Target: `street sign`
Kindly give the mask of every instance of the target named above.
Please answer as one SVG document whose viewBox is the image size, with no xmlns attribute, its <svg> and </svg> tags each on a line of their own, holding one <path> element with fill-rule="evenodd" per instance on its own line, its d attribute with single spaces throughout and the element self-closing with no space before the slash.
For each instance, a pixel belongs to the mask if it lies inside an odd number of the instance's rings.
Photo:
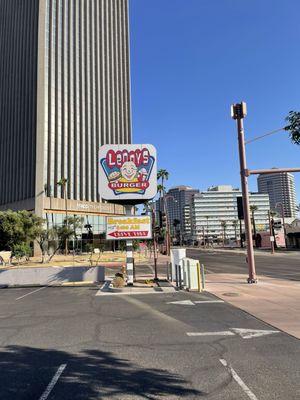
<svg viewBox="0 0 300 400">
<path fill-rule="evenodd" d="M 107 145 L 101 146 L 99 153 L 99 186 L 100 196 L 106 200 L 121 202 L 128 204 L 142 203 L 147 200 L 153 199 L 157 192 L 157 167 L 156 150 L 153 145 L 143 144 L 133 145 L 125 144 L 123 145 Z"/>
<path fill-rule="evenodd" d="M 125 216 L 123 217 L 107 217 L 107 221 L 106 240 L 122 240 L 145 239 L 151 239 L 152 237 L 151 216 Z"/>
</svg>

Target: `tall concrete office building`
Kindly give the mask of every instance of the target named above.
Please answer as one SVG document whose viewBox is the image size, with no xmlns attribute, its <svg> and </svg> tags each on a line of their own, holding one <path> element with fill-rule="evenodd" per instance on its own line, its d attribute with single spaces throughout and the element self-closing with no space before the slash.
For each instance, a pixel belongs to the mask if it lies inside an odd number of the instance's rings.
<svg viewBox="0 0 300 400">
<path fill-rule="evenodd" d="M 259 175 L 257 180 L 259 193 L 268 193 L 270 200 L 270 206 L 273 210 L 277 209 L 280 215 L 281 211 L 281 207 L 279 204 L 280 202 L 283 206 L 285 217 L 292 218 L 296 218 L 296 208 L 297 204 L 296 197 L 295 184 L 294 175 L 290 173 L 283 172 L 279 172 L 274 174 L 269 174 Z"/>
<path fill-rule="evenodd" d="M 190 207 L 192 196 L 200 191 L 189 186 L 181 185 L 172 188 L 168 190 L 167 194 L 165 195 L 166 209 L 168 215 L 168 219 L 170 224 L 170 228 L 172 236 L 179 231 L 182 239 L 185 237 L 186 230 L 190 228 L 189 223 L 189 218 L 187 212 L 186 206 Z M 156 209 L 162 211 L 163 211 L 163 206 L 162 201 L 158 200 L 156 204 Z M 174 224 L 175 219 L 179 223 L 175 228 Z"/>
<path fill-rule="evenodd" d="M 128 0 L 0 0 L 0 209 L 24 209 L 33 210 L 39 215 L 62 214 L 65 209 L 64 188 L 56 183 L 63 178 L 67 179 L 66 192 L 68 212 L 99 215 L 121 212 L 121 207 L 101 203 L 99 198 L 97 158 L 100 145 L 110 143 L 131 143 L 128 5 Z"/>
</svg>

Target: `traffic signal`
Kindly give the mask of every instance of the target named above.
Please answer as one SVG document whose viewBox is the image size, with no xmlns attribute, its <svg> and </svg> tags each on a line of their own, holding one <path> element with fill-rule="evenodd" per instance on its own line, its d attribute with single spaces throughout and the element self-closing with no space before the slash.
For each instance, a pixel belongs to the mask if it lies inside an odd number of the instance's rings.
<svg viewBox="0 0 300 400">
<path fill-rule="evenodd" d="M 154 228 L 154 232 L 157 234 L 161 233 L 160 232 L 160 227 L 159 226 L 155 226 Z"/>
<path fill-rule="evenodd" d="M 167 218 L 165 213 L 163 211 L 162 214 L 162 228 L 165 229 L 167 225 Z"/>
<path fill-rule="evenodd" d="M 282 222 L 280 221 L 274 221 L 273 219 L 273 225 L 274 229 L 277 229 L 278 230 L 282 228 Z"/>
<path fill-rule="evenodd" d="M 242 197 L 238 197 L 236 198 L 237 202 L 238 218 L 239 220 L 243 220 L 244 218 L 243 202 L 243 198 Z"/>
</svg>

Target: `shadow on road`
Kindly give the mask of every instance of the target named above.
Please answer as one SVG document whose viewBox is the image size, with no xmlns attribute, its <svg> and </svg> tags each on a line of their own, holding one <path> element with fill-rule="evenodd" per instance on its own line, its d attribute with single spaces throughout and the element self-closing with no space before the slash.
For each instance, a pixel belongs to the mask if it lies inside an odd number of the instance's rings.
<svg viewBox="0 0 300 400">
<path fill-rule="evenodd" d="M 3 349 L 0 354 L 0 399 L 11 400 L 15 399 L 28 400 L 38 400 L 41 396 L 61 364 L 68 364 L 48 399 L 70 399 L 74 400 L 83 399 L 105 399 L 115 396 L 116 399 L 129 398 L 136 396 L 146 399 L 156 399 L 169 396 L 179 398 L 197 398 L 205 393 L 189 388 L 190 384 L 179 376 L 164 370 L 142 368 L 125 359 L 121 359 L 109 352 L 94 350 L 85 350 L 78 354 L 72 354 L 60 351 L 27 347 L 10 346 Z"/>
</svg>

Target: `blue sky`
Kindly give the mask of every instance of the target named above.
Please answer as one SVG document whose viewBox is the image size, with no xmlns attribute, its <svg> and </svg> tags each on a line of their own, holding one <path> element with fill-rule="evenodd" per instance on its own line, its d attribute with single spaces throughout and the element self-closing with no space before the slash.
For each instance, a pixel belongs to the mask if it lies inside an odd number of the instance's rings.
<svg viewBox="0 0 300 400">
<path fill-rule="evenodd" d="M 283 126 L 285 117 L 290 109 L 300 111 L 300 26 L 299 22 L 300 0 L 130 0 L 131 67 L 133 138 L 135 143 L 153 143 L 158 149 L 159 167 L 170 171 L 168 186 L 186 184 L 205 190 L 209 185 L 226 184 L 240 186 L 235 122 L 230 118 L 230 106 L 232 102 L 247 101 L 248 115 L 245 121 L 246 136 L 250 138 Z M 285 133 L 280 133 L 247 146 L 248 168 L 291 167 L 300 167 L 300 147 L 292 144 Z M 296 174 L 297 197 L 300 201 L 300 174 Z M 251 177 L 250 190 L 256 190 L 256 177 Z"/>
</svg>

